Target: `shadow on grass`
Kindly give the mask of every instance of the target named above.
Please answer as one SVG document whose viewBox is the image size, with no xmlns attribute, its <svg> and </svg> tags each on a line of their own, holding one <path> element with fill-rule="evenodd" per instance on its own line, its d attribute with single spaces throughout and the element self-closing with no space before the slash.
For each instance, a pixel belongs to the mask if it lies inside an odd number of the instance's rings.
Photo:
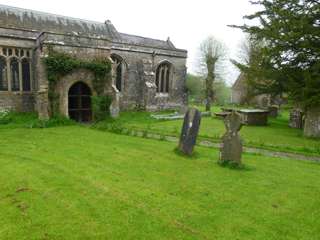
<svg viewBox="0 0 320 240">
<path fill-rule="evenodd" d="M 177 146 L 173 151 L 176 155 L 187 159 L 199 159 L 200 156 L 198 152 L 194 151 L 191 155 L 187 155 L 181 151 Z"/>
<path fill-rule="evenodd" d="M 243 164 L 239 164 L 231 161 L 227 161 L 223 162 L 218 161 L 217 163 L 220 167 L 225 168 L 232 170 L 239 171 L 254 171 L 257 169 L 255 168 L 254 167 Z"/>
</svg>

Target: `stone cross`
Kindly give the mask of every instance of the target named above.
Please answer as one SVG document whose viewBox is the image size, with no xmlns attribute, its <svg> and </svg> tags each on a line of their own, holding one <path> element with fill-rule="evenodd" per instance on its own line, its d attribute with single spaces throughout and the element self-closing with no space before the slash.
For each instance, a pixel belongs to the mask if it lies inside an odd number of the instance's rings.
<svg viewBox="0 0 320 240">
<path fill-rule="evenodd" d="M 201 115 L 200 111 L 194 108 L 192 108 L 187 111 L 185 115 L 180 137 L 179 145 L 178 147 L 180 151 L 187 155 L 192 155 L 194 147 L 196 143 L 196 140 L 198 135 L 201 119 Z"/>
<path fill-rule="evenodd" d="M 242 145 L 242 141 L 238 133 L 240 130 L 242 126 L 241 118 L 240 114 L 239 114 L 234 111 L 232 113 L 225 117 L 224 121 L 226 129 L 226 132 L 222 138 L 222 143 L 220 149 L 220 157 L 219 162 L 222 163 L 229 163 L 227 162 L 236 163 L 237 165 L 241 165 L 241 157 L 243 149 Z"/>
</svg>

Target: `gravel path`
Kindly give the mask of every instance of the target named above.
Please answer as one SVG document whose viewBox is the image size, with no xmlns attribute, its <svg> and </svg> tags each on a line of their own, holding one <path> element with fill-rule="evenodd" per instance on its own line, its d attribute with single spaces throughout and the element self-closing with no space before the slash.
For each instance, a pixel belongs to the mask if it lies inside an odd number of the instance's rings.
<svg viewBox="0 0 320 240">
<path fill-rule="evenodd" d="M 295 153 L 291 153 L 275 151 L 268 150 L 257 148 L 248 147 L 244 147 L 244 152 L 249 153 L 257 154 L 267 156 L 283 158 L 295 159 L 298 160 L 313 161 L 320 162 L 320 157 L 315 156 L 311 156 Z M 152 133 L 147 135 L 148 138 L 155 139 L 159 139 L 168 141 L 173 142 L 177 142 L 178 144 L 179 139 L 176 137 L 171 136 L 167 136 L 163 137 L 158 134 L 154 134 Z M 220 144 L 209 141 L 205 140 L 207 141 L 200 141 L 196 144 L 198 145 L 206 147 L 219 148 Z M 143 133 L 141 132 L 137 132 L 136 136 L 142 137 Z"/>
</svg>

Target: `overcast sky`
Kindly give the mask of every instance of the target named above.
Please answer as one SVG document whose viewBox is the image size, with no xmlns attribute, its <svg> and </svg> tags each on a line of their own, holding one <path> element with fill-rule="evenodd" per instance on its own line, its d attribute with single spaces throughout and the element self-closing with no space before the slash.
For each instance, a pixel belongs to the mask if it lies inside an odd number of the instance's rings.
<svg viewBox="0 0 320 240">
<path fill-rule="evenodd" d="M 223 42 L 228 48 L 230 58 L 236 57 L 239 43 L 243 37 L 243 33 L 239 30 L 227 27 L 228 24 L 237 24 L 241 25 L 244 21 L 243 16 L 254 11 L 253 7 L 248 0 L 111 0 L 91 0 L 87 1 L 73 0 L 53 0 L 49 1 L 41 0 L 0 0 L 1 4 L 42 11 L 63 15 L 102 22 L 109 18 L 119 32 L 166 40 L 168 36 L 176 47 L 188 50 L 188 71 L 194 73 L 197 71 L 197 58 L 198 48 L 202 40 L 211 34 Z M 225 79 L 230 84 L 234 82 L 238 73 L 236 69 L 230 64 L 226 68 L 226 74 Z"/>
</svg>

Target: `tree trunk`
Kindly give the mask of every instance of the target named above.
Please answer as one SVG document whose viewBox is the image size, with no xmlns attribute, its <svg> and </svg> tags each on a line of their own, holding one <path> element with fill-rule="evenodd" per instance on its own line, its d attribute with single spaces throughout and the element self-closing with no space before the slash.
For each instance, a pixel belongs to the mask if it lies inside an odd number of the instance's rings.
<svg viewBox="0 0 320 240">
<path fill-rule="evenodd" d="M 211 105 L 213 101 L 213 84 L 215 76 L 214 73 L 215 67 L 215 63 L 214 59 L 210 58 L 208 59 L 207 60 L 207 66 L 208 74 L 206 80 L 206 111 L 211 111 Z"/>
<path fill-rule="evenodd" d="M 311 108 L 306 111 L 305 119 L 304 132 L 304 136 L 309 137 L 320 138 L 320 107 L 314 107 L 316 108 Z"/>
<path fill-rule="evenodd" d="M 211 111 L 211 108 L 213 100 L 213 84 L 211 79 L 210 78 L 207 82 L 206 97 L 206 111 Z"/>
<path fill-rule="evenodd" d="M 207 112 L 211 110 L 211 99 L 207 97 L 206 100 L 206 104 L 205 109 Z"/>
</svg>

